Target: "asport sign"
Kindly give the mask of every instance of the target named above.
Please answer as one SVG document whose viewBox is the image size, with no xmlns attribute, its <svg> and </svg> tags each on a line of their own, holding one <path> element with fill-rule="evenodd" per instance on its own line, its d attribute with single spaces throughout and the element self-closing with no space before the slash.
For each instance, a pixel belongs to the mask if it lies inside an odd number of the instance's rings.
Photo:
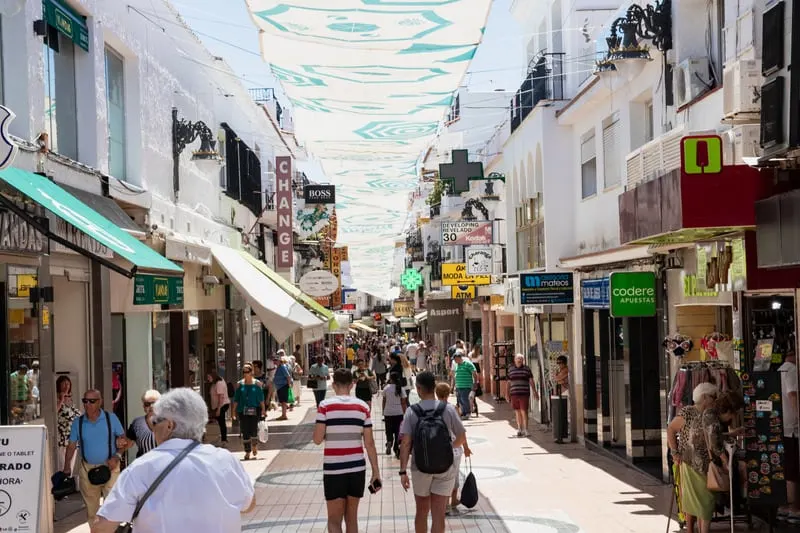
<svg viewBox="0 0 800 533">
<path fill-rule="evenodd" d="M 610 307 L 611 315 L 616 318 L 627 317 L 651 317 L 656 315 L 656 289 L 655 274 L 651 272 L 615 272 L 610 275 Z"/>
<path fill-rule="evenodd" d="M 277 248 L 276 269 L 290 269 L 293 265 L 293 219 L 292 184 L 292 168 L 291 157 L 279 155 L 276 159 L 276 189 L 277 233 Z"/>
<path fill-rule="evenodd" d="M 525 305 L 537 305 L 570 304 L 574 303 L 574 286 L 572 273 L 529 273 L 520 275 L 520 304 Z"/>
</svg>

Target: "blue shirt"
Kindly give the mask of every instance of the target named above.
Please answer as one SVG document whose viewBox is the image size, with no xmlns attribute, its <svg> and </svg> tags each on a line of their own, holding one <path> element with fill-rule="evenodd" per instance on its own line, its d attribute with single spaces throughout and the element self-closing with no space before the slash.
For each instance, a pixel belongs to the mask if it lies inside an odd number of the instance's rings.
<svg viewBox="0 0 800 533">
<path fill-rule="evenodd" d="M 84 451 L 78 450 L 89 464 L 96 465 L 103 464 L 109 459 L 108 450 L 109 437 L 106 416 L 110 416 L 112 434 L 111 439 L 111 450 L 112 456 L 117 453 L 116 437 L 125 435 L 125 431 L 116 415 L 103 410 L 97 420 L 93 422 L 85 415 L 74 419 L 72 423 L 69 440 L 80 445 L 79 423 L 82 423 Z"/>
<path fill-rule="evenodd" d="M 288 385 L 290 375 L 291 375 L 287 365 L 282 364 L 277 367 L 275 375 L 273 379 L 273 383 L 276 389 L 279 389 L 283 387 Z"/>
</svg>

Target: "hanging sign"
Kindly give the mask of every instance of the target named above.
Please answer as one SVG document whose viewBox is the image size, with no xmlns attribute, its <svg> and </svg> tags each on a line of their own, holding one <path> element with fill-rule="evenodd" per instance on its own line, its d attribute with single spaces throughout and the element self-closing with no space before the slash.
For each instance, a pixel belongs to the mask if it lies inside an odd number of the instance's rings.
<svg viewBox="0 0 800 533">
<path fill-rule="evenodd" d="M 46 434 L 46 428 L 42 426 L 14 425 L 16 426 L 3 426 L 1 432 L 3 437 L 0 441 L 0 531 L 17 532 L 40 532 L 39 523 L 42 504 Z"/>
<path fill-rule="evenodd" d="M 422 285 L 423 281 L 421 274 L 417 270 L 413 268 L 407 268 L 401 276 L 401 283 L 403 287 L 410 291 L 415 291 Z"/>
<path fill-rule="evenodd" d="M 302 276 L 299 282 L 299 288 L 305 293 L 313 297 L 319 297 L 328 296 L 334 293 L 338 288 L 339 282 L 338 278 L 331 273 L 325 270 L 318 270 L 309 272 Z"/>
<path fill-rule="evenodd" d="M 451 287 L 451 298 L 455 299 L 464 300 L 468 300 L 476 298 L 476 286 L 472 285 L 455 285 Z"/>
<path fill-rule="evenodd" d="M 723 157 L 722 140 L 720 136 L 716 135 L 703 135 L 701 136 L 689 136 L 681 138 L 681 157 L 682 169 L 684 174 L 718 174 L 722 172 L 723 166 Z"/>
<path fill-rule="evenodd" d="M 393 305 L 393 315 L 398 318 L 407 317 L 413 317 L 415 308 L 414 304 L 414 300 L 410 299 L 406 300 L 394 300 Z"/>
<path fill-rule="evenodd" d="M 441 243 L 446 246 L 455 245 L 492 244 L 492 222 L 460 221 L 441 221 Z"/>
<path fill-rule="evenodd" d="M 16 115 L 9 109 L 0 105 L 0 170 L 6 168 L 12 164 L 16 156 L 18 149 L 16 143 L 12 140 L 8 131 L 9 125 Z"/>
<path fill-rule="evenodd" d="M 487 275 L 492 274 L 493 252 L 491 247 L 485 246 L 469 246 L 465 248 L 465 259 L 468 275 Z"/>
<path fill-rule="evenodd" d="M 490 296 L 490 311 L 505 311 L 505 306 L 504 295 L 498 295 L 494 294 Z"/>
<path fill-rule="evenodd" d="M 651 272 L 613 272 L 610 277 L 610 308 L 612 317 L 650 317 L 656 315 L 656 295 L 655 274 Z"/>
<path fill-rule="evenodd" d="M 307 204 L 335 204 L 335 185 L 306 185 L 304 188 L 304 199 Z"/>
<path fill-rule="evenodd" d="M 537 305 L 570 304 L 574 301 L 573 273 L 527 273 L 520 275 L 520 300 L 522 305 Z"/>
<path fill-rule="evenodd" d="M 583 280 L 581 283 L 582 307 L 586 309 L 609 309 L 609 277 L 600 279 L 593 279 Z"/>
<path fill-rule="evenodd" d="M 182 277 L 170 277 L 164 276 L 142 275 L 136 274 L 134 280 L 134 305 L 152 305 L 156 304 L 167 305 L 183 305 L 184 286 Z"/>
<path fill-rule="evenodd" d="M 277 237 L 277 249 L 276 268 L 281 269 L 290 269 L 293 265 L 293 210 L 292 187 L 292 168 L 291 157 L 279 155 L 276 159 L 276 185 Z"/>
<path fill-rule="evenodd" d="M 446 263 L 441 265 L 442 271 L 442 283 L 444 286 L 463 285 L 489 285 L 491 282 L 491 275 L 473 276 L 468 276 L 465 263 Z"/>
</svg>

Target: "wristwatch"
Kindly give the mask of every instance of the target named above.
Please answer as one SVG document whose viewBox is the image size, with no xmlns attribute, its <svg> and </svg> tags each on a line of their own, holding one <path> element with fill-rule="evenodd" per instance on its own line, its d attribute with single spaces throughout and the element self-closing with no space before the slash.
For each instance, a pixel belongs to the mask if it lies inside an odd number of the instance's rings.
<svg viewBox="0 0 800 533">
<path fill-rule="evenodd" d="M 402 476 L 407 475 L 407 471 L 403 470 L 404 471 L 399 471 L 399 475 Z"/>
</svg>

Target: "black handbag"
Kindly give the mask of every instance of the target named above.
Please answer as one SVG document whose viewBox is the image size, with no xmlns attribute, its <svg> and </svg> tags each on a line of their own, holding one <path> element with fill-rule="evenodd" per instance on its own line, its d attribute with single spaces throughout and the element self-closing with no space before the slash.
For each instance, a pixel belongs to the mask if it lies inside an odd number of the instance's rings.
<svg viewBox="0 0 800 533">
<path fill-rule="evenodd" d="M 138 501 L 130 521 L 119 524 L 116 529 L 115 533 L 131 533 L 133 530 L 133 524 L 141 510 L 144 504 L 153 493 L 168 474 L 172 470 L 196 447 L 200 444 L 198 441 L 193 441 L 177 455 L 163 471 L 159 475 L 153 482 L 139 501 Z"/>
<path fill-rule="evenodd" d="M 462 487 L 460 498 L 460 503 L 469 509 L 473 508 L 477 505 L 479 498 L 479 493 L 477 487 L 476 479 L 471 468 L 471 459 L 467 457 L 467 461 L 469 468 L 469 473 L 466 478 Z"/>
<path fill-rule="evenodd" d="M 100 465 L 87 471 L 87 478 L 91 484 L 97 486 L 105 485 L 111 479 L 111 469 L 106 465 Z M 109 412 L 103 411 L 106 419 L 108 436 L 108 458 L 112 458 L 112 432 Z M 79 441 L 83 462 L 86 463 L 85 450 L 83 439 L 82 428 L 85 415 L 81 415 L 79 422 Z"/>
</svg>

